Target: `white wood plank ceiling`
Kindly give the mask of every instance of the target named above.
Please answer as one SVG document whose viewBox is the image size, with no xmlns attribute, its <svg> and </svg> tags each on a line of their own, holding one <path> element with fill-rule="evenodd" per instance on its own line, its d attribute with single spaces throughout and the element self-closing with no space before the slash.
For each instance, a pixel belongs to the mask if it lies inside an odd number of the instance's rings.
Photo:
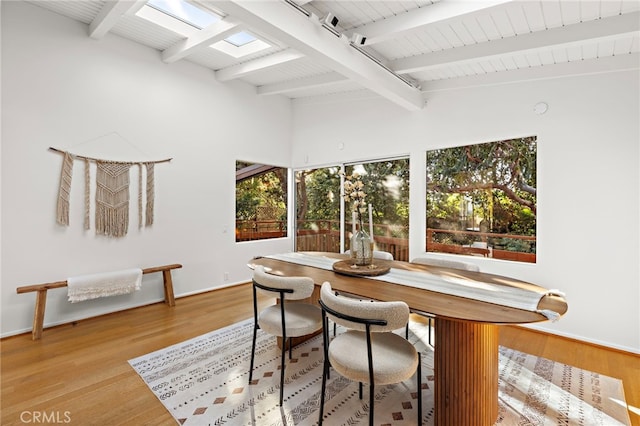
<svg viewBox="0 0 640 426">
<path fill-rule="evenodd" d="M 409 110 L 421 109 L 431 92 L 483 85 L 492 85 L 529 80 L 640 68 L 640 0 L 348 0 L 189 0 L 193 5 L 220 13 L 223 19 L 186 37 L 140 17 L 135 13 L 145 6 L 146 0 L 46 0 L 29 2 L 87 24 L 87 37 L 100 39 L 111 33 L 159 50 L 165 63 L 186 60 L 211 69 L 221 82 L 239 79 L 255 87 L 258 96 L 286 96 L 298 102 L 310 102 L 362 96 L 381 96 Z M 236 58 L 208 47 L 239 29 L 250 32 L 272 46 L 259 52 Z M 323 22 L 330 13 L 339 20 L 335 27 Z M 365 37 L 363 45 L 353 38 L 359 35 Z"/>
</svg>

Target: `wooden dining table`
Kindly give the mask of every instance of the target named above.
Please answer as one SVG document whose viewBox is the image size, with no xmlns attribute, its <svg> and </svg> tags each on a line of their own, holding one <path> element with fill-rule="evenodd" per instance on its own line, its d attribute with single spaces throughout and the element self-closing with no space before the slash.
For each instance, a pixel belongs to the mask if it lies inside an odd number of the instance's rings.
<svg viewBox="0 0 640 426">
<path fill-rule="evenodd" d="M 352 275 L 316 267 L 265 257 L 250 259 L 249 266 L 264 265 L 270 273 L 283 276 L 307 276 L 313 278 L 317 288 L 310 300 L 317 303 L 319 296 L 319 287 L 326 281 L 330 282 L 334 290 L 376 300 L 387 301 L 401 300 L 407 303 L 411 310 L 426 313 L 435 317 L 436 328 L 434 348 L 434 364 L 435 386 L 434 392 L 435 426 L 487 426 L 495 424 L 498 414 L 498 353 L 499 325 L 504 324 L 524 324 L 548 321 L 548 317 L 536 311 L 521 309 L 385 281 L 383 274 L 373 279 L 356 273 Z M 493 274 L 422 265 L 399 261 L 386 261 L 374 259 L 376 266 L 393 268 L 425 274 L 430 279 L 465 281 L 500 286 L 509 286 L 536 291 L 545 291 L 541 286 L 511 278 Z M 566 301 L 561 295 L 549 294 L 542 297 L 536 307 L 540 310 L 550 310 L 562 316 L 569 309 Z M 307 254 L 343 261 L 349 257 L 343 254 L 320 252 L 304 252 Z"/>
</svg>

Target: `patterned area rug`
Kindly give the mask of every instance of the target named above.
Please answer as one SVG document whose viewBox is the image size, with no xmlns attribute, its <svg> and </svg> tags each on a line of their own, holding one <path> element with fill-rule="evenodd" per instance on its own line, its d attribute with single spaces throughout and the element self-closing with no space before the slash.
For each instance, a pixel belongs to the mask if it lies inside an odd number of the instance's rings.
<svg viewBox="0 0 640 426">
<path fill-rule="evenodd" d="M 250 319 L 129 361 L 132 366 L 180 425 L 317 425 L 320 396 L 322 363 L 322 337 L 318 336 L 294 348 L 292 360 L 287 360 L 283 408 L 278 405 L 280 352 L 273 337 L 259 330 L 257 342 L 255 384 L 247 385 L 253 319 Z M 598 425 L 609 426 L 630 424 L 621 381 L 612 378 L 506 348 L 500 347 L 499 417 L 495 425 Z M 366 385 L 362 401 L 358 396 L 358 385 L 333 372 L 327 384 L 327 399 L 325 403 L 325 425 L 368 424 L 368 398 Z M 415 377 L 401 384 L 376 387 L 375 425 L 416 425 Z M 423 425 L 433 425 L 433 352 L 427 345 L 426 326 L 412 321 L 410 339 L 422 353 L 423 393 Z"/>
</svg>

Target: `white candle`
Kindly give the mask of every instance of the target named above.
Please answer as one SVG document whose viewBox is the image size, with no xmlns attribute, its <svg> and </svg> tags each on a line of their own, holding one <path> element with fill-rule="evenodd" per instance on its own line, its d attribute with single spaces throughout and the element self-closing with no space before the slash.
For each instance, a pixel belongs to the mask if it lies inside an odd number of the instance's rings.
<svg viewBox="0 0 640 426">
<path fill-rule="evenodd" d="M 352 234 L 355 235 L 356 231 L 356 213 L 354 210 L 352 213 Z"/>
<path fill-rule="evenodd" d="M 368 205 L 369 211 L 369 229 L 370 233 L 371 241 L 373 241 L 373 229 L 372 210 L 372 205 L 370 204 Z"/>
</svg>

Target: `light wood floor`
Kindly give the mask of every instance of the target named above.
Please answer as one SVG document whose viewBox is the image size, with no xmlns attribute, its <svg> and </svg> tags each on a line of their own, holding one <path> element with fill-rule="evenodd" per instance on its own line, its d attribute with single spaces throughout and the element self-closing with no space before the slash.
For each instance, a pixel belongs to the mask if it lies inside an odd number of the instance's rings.
<svg viewBox="0 0 640 426">
<path fill-rule="evenodd" d="M 36 424 L 36 417 L 42 420 L 44 415 L 53 423 L 108 426 L 127 425 L 175 425 L 174 420 L 129 365 L 128 360 L 253 316 L 250 285 L 241 285 L 204 294 L 178 299 L 175 308 L 157 304 L 81 321 L 76 324 L 45 329 L 42 340 L 32 342 L 30 333 L 0 340 L 1 359 L 1 426 Z M 640 356 L 610 350 L 532 331 L 519 327 L 501 327 L 501 344 L 526 352 L 618 378 L 623 379 L 627 401 L 636 412 L 631 414 L 633 426 L 640 426 Z"/>
</svg>

